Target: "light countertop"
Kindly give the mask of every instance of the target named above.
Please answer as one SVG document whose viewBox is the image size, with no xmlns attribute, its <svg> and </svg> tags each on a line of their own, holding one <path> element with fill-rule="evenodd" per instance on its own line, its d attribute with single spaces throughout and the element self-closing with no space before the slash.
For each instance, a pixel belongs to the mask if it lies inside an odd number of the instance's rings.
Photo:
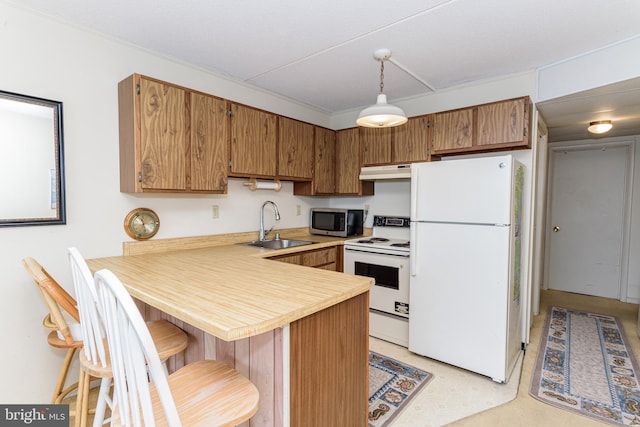
<svg viewBox="0 0 640 427">
<path fill-rule="evenodd" d="M 278 255 L 339 245 L 345 240 L 320 236 L 297 236 L 304 240 L 313 240 L 316 244 L 279 250 L 263 249 L 240 244 L 227 244 L 219 246 L 127 256 L 121 256 L 93 259 L 87 261 L 93 272 L 106 267 L 114 272 L 125 285 L 132 296 L 177 318 L 222 339 L 229 341 L 248 337 L 275 329 L 368 291 L 374 279 L 264 259 Z"/>
</svg>

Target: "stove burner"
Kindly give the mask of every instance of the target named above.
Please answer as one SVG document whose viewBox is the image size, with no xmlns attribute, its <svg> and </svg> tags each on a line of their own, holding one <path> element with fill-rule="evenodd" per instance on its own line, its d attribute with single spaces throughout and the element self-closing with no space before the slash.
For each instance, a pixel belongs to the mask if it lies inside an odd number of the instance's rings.
<svg viewBox="0 0 640 427">
<path fill-rule="evenodd" d="M 410 242 L 404 242 L 402 243 L 393 243 L 389 245 L 393 247 L 398 247 L 409 248 L 410 246 Z"/>
<path fill-rule="evenodd" d="M 379 242 L 386 242 L 390 240 L 386 238 L 376 237 L 371 237 L 371 238 L 360 240 L 358 240 L 358 243 L 364 243 L 373 244 Z"/>
</svg>

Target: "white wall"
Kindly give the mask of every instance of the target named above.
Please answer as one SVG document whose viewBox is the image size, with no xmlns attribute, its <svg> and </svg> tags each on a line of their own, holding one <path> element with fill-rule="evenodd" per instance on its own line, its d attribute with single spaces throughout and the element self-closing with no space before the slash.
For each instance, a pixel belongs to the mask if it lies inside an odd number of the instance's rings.
<svg viewBox="0 0 640 427">
<path fill-rule="evenodd" d="M 346 113 L 332 118 L 293 102 L 145 51 L 25 11 L 0 1 L 0 38 L 3 42 L 3 65 L 0 69 L 1 90 L 63 101 L 65 160 L 66 168 L 67 224 L 59 226 L 0 228 L 0 264 L 4 294 L 0 302 L 0 321 L 3 325 L 3 342 L 8 343 L 0 354 L 0 403 L 48 402 L 64 352 L 48 347 L 41 323 L 45 310 L 33 283 L 20 264 L 23 257 L 32 256 L 40 262 L 68 289 L 72 289 L 66 251 L 69 246 L 76 246 L 86 258 L 120 255 L 122 242 L 128 240 L 121 224 L 127 212 L 139 206 L 151 207 L 161 216 L 161 226 L 157 238 L 213 234 L 257 230 L 260 205 L 266 200 L 274 200 L 282 213 L 281 228 L 308 226 L 308 208 L 315 206 L 361 207 L 369 203 L 371 214 L 409 215 L 409 181 L 377 183 L 376 197 L 356 198 L 317 198 L 292 196 L 292 183 L 284 183 L 281 192 L 263 191 L 252 192 L 242 186 L 242 180 L 231 179 L 227 195 L 132 195 L 119 193 L 117 99 L 117 83 L 132 73 L 137 72 L 295 118 L 335 129 L 353 126 L 355 113 Z M 403 105 L 410 116 L 513 97 L 534 94 L 534 73 L 526 73 L 405 100 Z M 532 149 L 518 152 L 518 158 L 530 167 Z M 220 219 L 211 220 L 211 207 L 219 205 Z M 296 204 L 302 207 L 302 215 L 296 216 Z"/>
<path fill-rule="evenodd" d="M 538 70 L 538 92 L 537 96 L 538 102 L 544 101 L 638 77 L 640 73 L 640 56 L 636 53 L 640 51 L 640 35 L 638 35 L 581 55 L 551 64 Z"/>
</svg>

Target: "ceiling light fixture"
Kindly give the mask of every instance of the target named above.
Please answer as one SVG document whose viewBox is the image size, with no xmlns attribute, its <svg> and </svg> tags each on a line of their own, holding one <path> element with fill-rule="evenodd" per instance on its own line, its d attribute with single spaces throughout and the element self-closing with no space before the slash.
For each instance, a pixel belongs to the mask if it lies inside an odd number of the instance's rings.
<svg viewBox="0 0 640 427">
<path fill-rule="evenodd" d="M 598 134 L 600 134 L 608 132 L 612 127 L 613 126 L 611 120 L 603 120 L 599 121 L 595 121 L 591 122 L 590 123 L 587 130 L 591 133 Z"/>
<path fill-rule="evenodd" d="M 374 58 L 379 61 L 381 66 L 380 71 L 380 92 L 377 97 L 377 103 L 368 107 L 361 111 L 356 122 L 359 126 L 368 127 L 390 127 L 402 125 L 408 120 L 403 110 L 396 106 L 387 103 L 387 96 L 383 93 L 384 85 L 384 62 L 390 58 L 392 52 L 388 49 L 379 49 L 374 52 Z"/>
</svg>

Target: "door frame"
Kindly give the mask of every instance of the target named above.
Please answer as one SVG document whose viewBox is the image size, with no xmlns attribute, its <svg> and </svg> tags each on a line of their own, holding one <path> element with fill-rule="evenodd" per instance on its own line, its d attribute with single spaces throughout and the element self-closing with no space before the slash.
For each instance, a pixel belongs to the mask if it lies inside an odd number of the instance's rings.
<svg viewBox="0 0 640 427">
<path fill-rule="evenodd" d="M 556 151 L 575 151 L 599 149 L 625 147 L 627 150 L 625 188 L 622 227 L 620 282 L 617 299 L 624 302 L 638 303 L 638 301 L 628 299 L 628 272 L 630 245 L 631 213 L 635 156 L 635 138 L 629 137 L 619 137 L 597 140 L 566 141 L 553 143 L 549 145 L 548 161 L 547 194 L 545 241 L 544 276 L 543 289 L 549 289 L 550 244 L 551 238 L 551 229 L 548 225 L 553 223 L 551 216 L 551 203 L 553 190 L 554 156 Z"/>
</svg>

